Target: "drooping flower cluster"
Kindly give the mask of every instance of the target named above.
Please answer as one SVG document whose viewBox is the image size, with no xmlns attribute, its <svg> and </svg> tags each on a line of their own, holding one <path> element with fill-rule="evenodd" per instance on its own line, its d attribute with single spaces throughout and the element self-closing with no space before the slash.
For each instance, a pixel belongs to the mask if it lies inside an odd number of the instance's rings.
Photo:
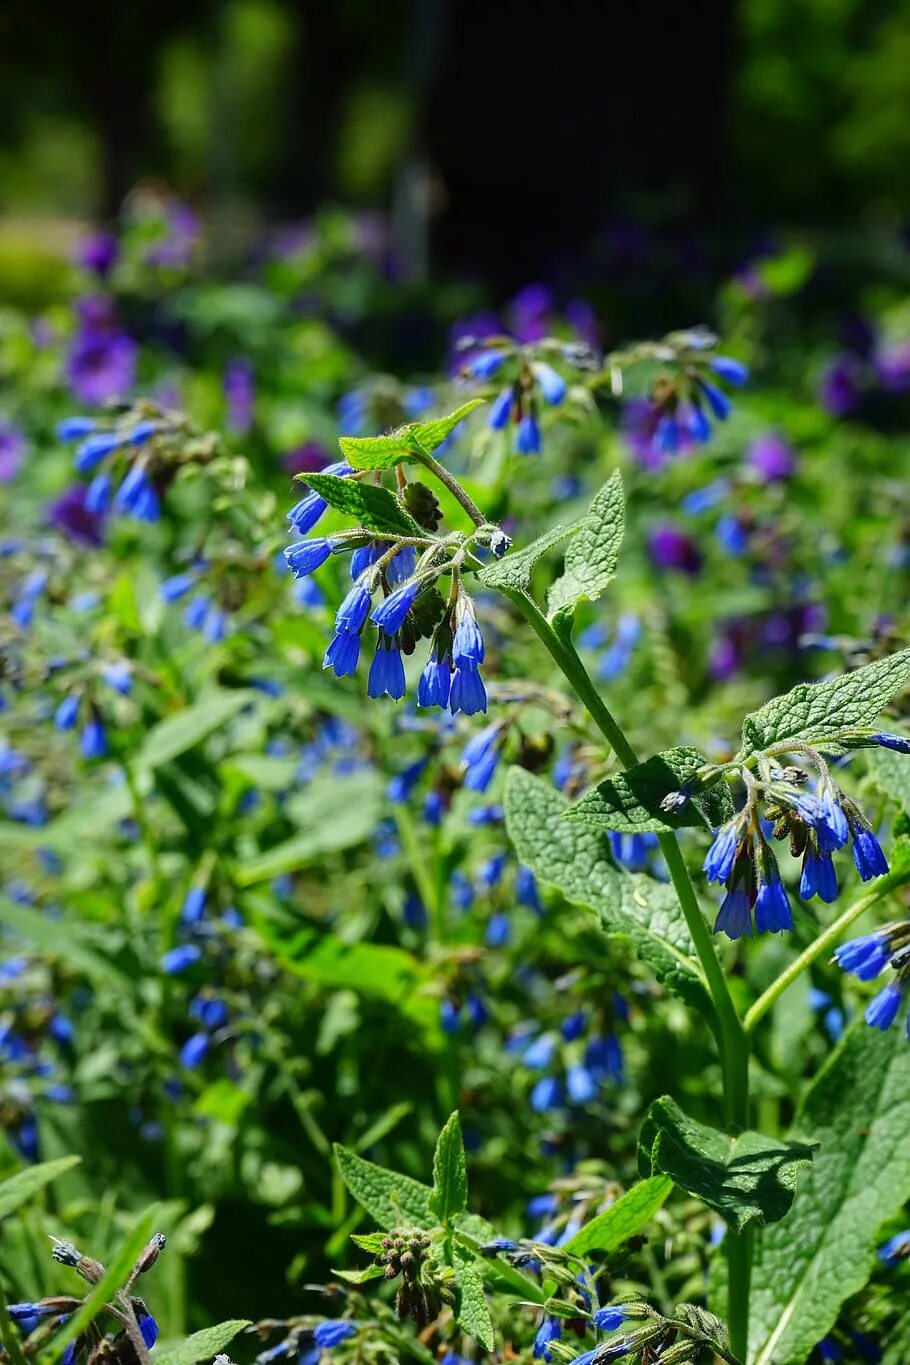
<svg viewBox="0 0 910 1365">
<path fill-rule="evenodd" d="M 555 408 L 564 402 L 569 388 L 565 378 L 550 362 L 550 357 L 577 370 L 591 371 L 597 369 L 598 357 L 590 348 L 580 343 L 566 343 L 553 339 L 544 339 L 525 346 L 518 346 L 510 337 L 494 335 L 480 342 L 473 336 L 462 337 L 459 347 L 472 353 L 462 368 L 462 378 L 484 384 L 495 383 L 502 385 L 493 395 L 487 418 L 487 426 L 492 432 L 512 428 L 514 452 L 520 455 L 537 455 L 542 449 L 540 416 L 542 403 Z"/>
<path fill-rule="evenodd" d="M 852 842 L 853 864 L 864 882 L 885 874 L 889 865 L 879 842 L 864 814 L 834 781 L 823 758 L 804 744 L 800 749 L 820 773 L 813 792 L 806 789 L 809 775 L 799 767 L 780 767 L 770 755 L 758 756 L 758 778 L 743 768 L 748 793 L 745 807 L 720 828 L 703 862 L 708 880 L 726 885 L 727 891 L 714 927 L 734 939 L 753 934 L 753 929 L 772 933 L 793 928 L 790 901 L 768 838 L 788 839 L 791 855 L 802 860 L 798 895 L 806 901 L 816 896 L 828 904 L 838 897 L 837 873 L 832 855 Z M 889 744 L 904 743 L 899 736 L 873 736 L 860 742 Z M 674 793 L 674 797 L 687 798 L 688 793 Z"/>
<path fill-rule="evenodd" d="M 903 921 L 884 926 L 872 932 L 841 944 L 834 952 L 833 959 L 846 972 L 865 982 L 873 981 L 890 968 L 894 975 L 871 1001 L 865 1011 L 866 1024 L 885 1031 L 893 1024 L 901 1008 L 910 979 L 910 923 Z M 910 1041 L 910 1013 L 905 1020 L 906 1035 Z"/>
</svg>

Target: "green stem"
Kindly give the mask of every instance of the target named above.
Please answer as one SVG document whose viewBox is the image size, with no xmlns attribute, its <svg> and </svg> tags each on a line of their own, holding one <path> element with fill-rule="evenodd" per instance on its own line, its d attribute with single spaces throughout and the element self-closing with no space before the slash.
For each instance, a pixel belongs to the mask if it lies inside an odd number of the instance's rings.
<svg viewBox="0 0 910 1365">
<path fill-rule="evenodd" d="M 844 931 L 866 911 L 870 909 L 894 889 L 910 880 L 910 874 L 905 870 L 891 872 L 877 882 L 875 887 L 852 904 L 819 935 L 776 979 L 763 993 L 747 1012 L 743 1022 L 746 1032 L 750 1034 L 784 991 L 821 956 L 834 946 Z"/>
<path fill-rule="evenodd" d="M 675 835 L 668 831 L 658 835 L 659 844 L 709 989 L 714 1008 L 714 1018 L 710 1021 L 720 1055 L 723 1075 L 726 1124 L 733 1132 L 749 1127 L 749 1039 L 730 994 L 727 982 Z M 626 769 L 637 765 L 637 755 L 596 689 L 569 638 L 556 631 L 527 592 L 517 589 L 505 592 L 523 614 Z M 747 1350 L 748 1308 L 751 1261 L 751 1243 L 748 1235 L 737 1236 L 730 1230 L 726 1237 L 729 1272 L 729 1326 L 734 1354 L 744 1361 Z"/>
<path fill-rule="evenodd" d="M 434 942 L 441 943 L 444 939 L 444 898 L 440 896 L 437 881 L 430 868 L 428 854 L 421 846 L 413 818 L 406 806 L 402 804 L 395 808 L 395 818 L 409 867 L 418 893 L 426 908 L 430 933 Z"/>
<path fill-rule="evenodd" d="M 422 451 L 415 456 L 449 491 L 477 527 L 486 526 L 488 521 L 472 499 L 445 467 L 428 452 Z"/>
</svg>

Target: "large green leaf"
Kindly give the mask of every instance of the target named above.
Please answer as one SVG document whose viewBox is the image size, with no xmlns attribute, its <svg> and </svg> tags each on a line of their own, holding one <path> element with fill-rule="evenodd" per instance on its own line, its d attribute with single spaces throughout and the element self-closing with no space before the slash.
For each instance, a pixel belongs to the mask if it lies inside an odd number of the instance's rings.
<svg viewBox="0 0 910 1365">
<path fill-rule="evenodd" d="M 617 469 L 606 484 L 595 496 L 586 515 L 566 551 L 564 573 L 551 586 L 547 600 L 548 614 L 551 619 L 559 617 L 568 625 L 576 605 L 583 600 L 596 600 L 601 596 L 615 575 L 624 533 L 624 500 L 621 476 Z"/>
<path fill-rule="evenodd" d="M 75 1154 L 29 1167 L 0 1182 L 0 1219 L 7 1216 L 61 1175 L 80 1162 L 81 1158 Z"/>
<path fill-rule="evenodd" d="M 794 1200 L 800 1169 L 812 1160 L 812 1147 L 795 1141 L 782 1142 L 748 1130 L 735 1138 L 689 1119 L 672 1099 L 665 1097 L 654 1102 L 649 1109 L 639 1138 L 639 1166 L 643 1177 L 662 1173 L 723 1217 L 737 1233 L 752 1223 L 774 1223 L 784 1218 Z"/>
<path fill-rule="evenodd" d="M 485 1292 L 483 1279 L 478 1269 L 472 1266 L 464 1266 L 457 1273 L 457 1295 L 456 1318 L 459 1327 L 476 1341 L 485 1351 L 492 1351 L 495 1347 L 495 1339 L 490 1311 Z"/>
<path fill-rule="evenodd" d="M 386 1169 L 365 1160 L 346 1147 L 336 1143 L 334 1150 L 340 1173 L 347 1187 L 357 1201 L 383 1229 L 390 1230 L 405 1227 L 429 1229 L 438 1225 L 431 1208 L 432 1188 L 408 1177 Z"/>
<path fill-rule="evenodd" d="M 472 399 L 450 414 L 431 421 L 409 424 L 390 434 L 377 437 L 340 437 L 339 443 L 346 460 L 355 469 L 367 470 L 386 469 L 422 453 L 430 454 L 443 443 L 465 417 L 483 402 L 479 399 Z"/>
<path fill-rule="evenodd" d="M 389 490 L 383 487 L 329 474 L 307 474 L 306 481 L 330 506 L 355 518 L 358 524 L 392 538 L 399 537 L 425 536 L 426 533 Z"/>
<path fill-rule="evenodd" d="M 664 1204 L 673 1188 L 673 1180 L 666 1175 L 655 1175 L 636 1184 L 608 1208 L 599 1213 L 581 1228 L 563 1247 L 566 1252 L 578 1255 L 588 1255 L 592 1253 L 609 1254 L 638 1233 Z"/>
<path fill-rule="evenodd" d="M 251 1324 L 249 1319 L 237 1319 L 226 1321 L 198 1331 L 181 1342 L 169 1347 L 159 1348 L 155 1353 L 154 1358 L 156 1365 L 194 1365 L 198 1362 L 211 1359 L 218 1354 L 242 1331 Z"/>
<path fill-rule="evenodd" d="M 447 1224 L 466 1208 L 468 1188 L 467 1184 L 466 1163 L 459 1115 L 456 1110 L 450 1117 L 440 1133 L 434 1154 L 433 1167 L 434 1188 L 431 1198 L 431 1207 L 442 1223 Z"/>
<path fill-rule="evenodd" d="M 301 832 L 273 848 L 240 861 L 235 870 L 235 878 L 239 886 L 248 886 L 296 870 L 321 856 L 355 846 L 369 837 L 382 816 L 384 808 L 384 783 L 379 773 L 368 769 L 343 778 L 325 779 L 315 782 L 287 802 L 286 809 L 291 818 L 302 827 Z"/>
<path fill-rule="evenodd" d="M 526 591 L 530 588 L 533 569 L 538 560 L 546 553 L 567 538 L 577 533 L 580 528 L 580 522 L 568 525 L 556 525 L 545 532 L 528 545 L 505 556 L 502 560 L 493 562 L 484 567 L 478 575 L 478 579 L 484 586 L 503 591 Z"/>
<path fill-rule="evenodd" d="M 664 797 L 683 788 L 708 761 L 696 748 L 678 747 L 658 754 L 617 776 L 603 781 L 568 808 L 567 818 L 583 821 L 601 829 L 630 833 L 669 831 L 686 826 L 722 825 L 733 813 L 733 802 L 726 783 L 721 782 L 687 803 L 678 811 L 668 812 L 661 807 Z"/>
<path fill-rule="evenodd" d="M 750 1365 L 803 1365 L 814 1344 L 831 1330 L 845 1301 L 864 1287 L 876 1263 L 876 1248 L 882 1223 L 910 1198 L 910 1051 L 902 1027 L 882 1033 L 858 1020 L 812 1083 L 790 1131 L 796 1139 L 819 1144 L 812 1166 L 803 1174 L 793 1209 L 785 1222 L 765 1230 L 756 1248 L 750 1308 Z"/>
<path fill-rule="evenodd" d="M 910 681 L 910 648 L 899 652 L 825 682 L 800 684 L 784 695 L 773 699 L 744 719 L 742 730 L 743 742 L 739 757 L 745 758 L 772 745 L 792 740 L 815 744 L 833 741 L 852 731 L 868 729 L 888 704 L 905 689 Z"/>
<path fill-rule="evenodd" d="M 604 834 L 579 822 L 564 819 L 568 803 L 549 783 L 515 767 L 508 774 L 505 796 L 507 829 L 520 862 L 530 867 L 540 881 L 557 887 L 568 900 L 594 910 L 606 932 L 627 936 L 660 980 L 707 1016 L 713 1009 L 678 902 L 671 888 L 646 876 L 628 873 L 610 860 Z"/>
<path fill-rule="evenodd" d="M 199 697 L 191 706 L 165 718 L 150 729 L 135 760 L 138 769 L 159 767 L 171 761 L 194 747 L 223 726 L 260 695 L 252 689 L 229 690 L 213 688 Z"/>
</svg>

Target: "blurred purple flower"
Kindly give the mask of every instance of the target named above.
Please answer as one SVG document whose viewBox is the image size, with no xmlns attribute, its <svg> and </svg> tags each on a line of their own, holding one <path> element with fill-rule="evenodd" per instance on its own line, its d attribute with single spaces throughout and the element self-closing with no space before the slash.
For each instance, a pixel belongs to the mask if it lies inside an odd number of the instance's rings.
<svg viewBox="0 0 910 1365">
<path fill-rule="evenodd" d="M 859 399 L 860 372 L 858 364 L 852 356 L 845 354 L 834 358 L 826 367 L 821 376 L 819 388 L 819 398 L 822 405 L 832 416 L 838 417 L 846 415 L 856 406 Z"/>
<path fill-rule="evenodd" d="M 90 511 L 86 505 L 87 485 L 77 484 L 72 486 L 49 506 L 47 512 L 47 524 L 74 542 L 98 547 L 103 541 L 104 515 Z"/>
<path fill-rule="evenodd" d="M 200 224 L 198 216 L 190 206 L 174 198 L 164 207 L 163 218 L 166 234 L 149 247 L 146 257 L 147 263 L 154 266 L 177 268 L 188 265 L 195 247 L 200 237 Z"/>
<path fill-rule="evenodd" d="M 75 253 L 75 260 L 78 265 L 101 278 L 105 277 L 110 271 L 115 263 L 118 255 L 118 242 L 113 234 L 103 231 L 95 231 L 80 242 Z"/>
<path fill-rule="evenodd" d="M 300 473 L 318 472 L 331 462 L 331 457 L 322 445 L 314 441 L 309 441 L 283 455 L 281 461 L 283 469 L 292 475 Z"/>
<path fill-rule="evenodd" d="M 550 329 L 550 315 L 553 309 L 553 296 L 548 287 L 541 284 L 530 284 L 520 291 L 512 301 L 510 309 L 512 320 L 512 330 L 519 341 L 526 344 L 540 340 L 547 335 Z"/>
<path fill-rule="evenodd" d="M 665 523 L 654 530 L 649 537 L 649 550 L 652 561 L 658 568 L 677 572 L 691 576 L 696 576 L 701 572 L 703 561 L 701 552 L 696 542 L 691 537 L 669 524 Z"/>
<path fill-rule="evenodd" d="M 790 445 L 778 433 L 768 432 L 757 437 L 749 446 L 746 453 L 747 464 L 758 476 L 763 483 L 786 479 L 794 472 L 796 462 L 795 453 Z"/>
<path fill-rule="evenodd" d="M 255 396 L 255 388 L 252 368 L 248 361 L 239 358 L 230 361 L 226 368 L 223 382 L 224 392 L 228 410 L 227 423 L 229 430 L 236 434 L 241 435 L 249 431 L 253 421 L 253 408 Z"/>
<path fill-rule="evenodd" d="M 14 480 L 18 473 L 23 461 L 27 447 L 27 441 L 22 432 L 10 424 L 0 422 L 0 484 L 8 483 Z"/>
<path fill-rule="evenodd" d="M 879 382 L 883 388 L 891 392 L 904 392 L 910 389 L 910 341 L 882 346 L 875 355 L 875 371 Z"/>
<path fill-rule="evenodd" d="M 73 395 L 85 405 L 98 405 L 128 395 L 134 380 L 137 352 L 136 343 L 119 327 L 110 301 L 103 298 L 85 298 L 77 302 L 76 308 L 79 324 L 66 357 L 65 374 Z"/>
</svg>

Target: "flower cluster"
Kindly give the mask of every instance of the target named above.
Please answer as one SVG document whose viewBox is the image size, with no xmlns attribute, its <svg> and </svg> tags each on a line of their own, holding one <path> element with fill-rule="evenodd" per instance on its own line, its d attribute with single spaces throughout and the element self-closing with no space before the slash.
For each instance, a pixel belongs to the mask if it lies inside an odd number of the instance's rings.
<svg viewBox="0 0 910 1365">
<path fill-rule="evenodd" d="M 866 1024 L 884 1031 L 893 1024 L 900 1010 L 910 978 L 910 923 L 905 921 L 884 926 L 869 934 L 847 941 L 835 950 L 833 959 L 846 972 L 865 982 L 874 980 L 889 968 L 893 971 L 893 977 L 870 1002 L 865 1012 Z M 905 1023 L 908 1039 L 910 1039 L 910 1014 Z"/>
<path fill-rule="evenodd" d="M 512 428 L 514 452 L 520 455 L 537 455 L 542 449 L 540 418 L 541 402 L 554 408 L 562 404 L 568 391 L 566 380 L 546 357 L 551 356 L 578 370 L 597 369 L 597 356 L 587 346 L 577 343 L 565 343 L 552 339 L 545 339 L 528 346 L 517 346 L 509 337 L 493 336 L 480 341 L 469 335 L 461 340 L 460 348 L 473 352 L 461 371 L 465 379 L 487 383 L 507 381 L 494 395 L 487 418 L 488 428 L 494 432 Z"/>
<path fill-rule="evenodd" d="M 767 836 L 788 841 L 791 855 L 802 860 L 798 895 L 805 901 L 816 896 L 828 904 L 838 897 L 837 873 L 832 855 L 852 842 L 853 864 L 864 882 L 888 872 L 888 864 L 880 843 L 862 812 L 834 781 L 824 759 L 805 744 L 799 750 L 813 762 L 819 773 L 814 792 L 807 790 L 808 774 L 797 766 L 779 767 L 771 754 L 758 756 L 758 778 L 745 767 L 741 771 L 748 793 L 745 807 L 720 828 L 703 862 L 708 880 L 726 885 L 727 890 L 714 927 L 733 939 L 753 934 L 753 927 L 763 933 L 791 930 L 793 922 L 788 894 Z M 901 737 L 875 736 L 865 742 L 885 743 Z M 673 793 L 683 801 L 692 793 Z"/>
</svg>

